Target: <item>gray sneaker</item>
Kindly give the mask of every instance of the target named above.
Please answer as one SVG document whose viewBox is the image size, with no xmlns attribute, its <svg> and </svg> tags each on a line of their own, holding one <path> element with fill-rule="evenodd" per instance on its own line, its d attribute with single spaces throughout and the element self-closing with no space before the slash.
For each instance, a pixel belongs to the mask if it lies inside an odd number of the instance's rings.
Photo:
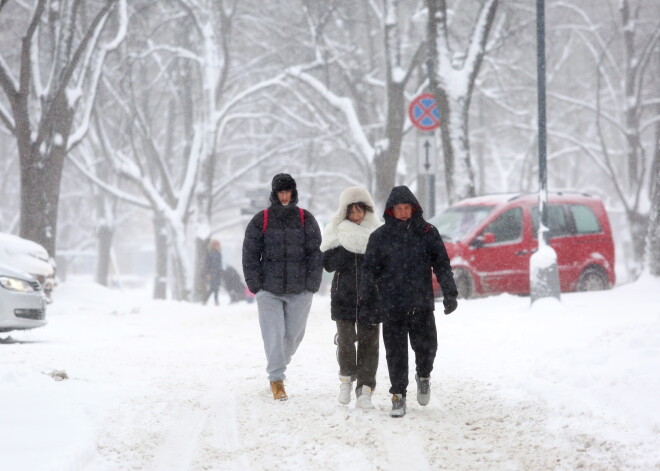
<svg viewBox="0 0 660 471">
<path fill-rule="evenodd" d="M 405 416 L 406 411 L 406 398 L 399 394 L 394 394 L 392 397 L 392 409 L 390 413 L 390 417 L 396 417 L 396 418 Z"/>
<path fill-rule="evenodd" d="M 415 377 L 417 385 L 417 399 L 420 405 L 425 406 L 429 404 L 430 398 L 430 377 L 424 378 L 420 378 L 417 374 Z"/>
</svg>

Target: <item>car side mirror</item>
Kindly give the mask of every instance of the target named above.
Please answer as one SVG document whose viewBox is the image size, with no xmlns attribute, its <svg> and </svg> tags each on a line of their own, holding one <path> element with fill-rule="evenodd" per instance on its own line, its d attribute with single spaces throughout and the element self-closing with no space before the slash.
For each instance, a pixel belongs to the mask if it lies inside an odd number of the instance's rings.
<svg viewBox="0 0 660 471">
<path fill-rule="evenodd" d="M 489 233 L 483 233 L 482 238 L 483 244 L 491 244 L 496 242 L 496 237 L 494 233 L 487 232 Z"/>
<path fill-rule="evenodd" d="M 496 242 L 496 237 L 494 233 L 489 232 L 481 234 L 474 239 L 470 245 L 476 248 L 480 248 L 487 244 L 491 244 Z"/>
</svg>

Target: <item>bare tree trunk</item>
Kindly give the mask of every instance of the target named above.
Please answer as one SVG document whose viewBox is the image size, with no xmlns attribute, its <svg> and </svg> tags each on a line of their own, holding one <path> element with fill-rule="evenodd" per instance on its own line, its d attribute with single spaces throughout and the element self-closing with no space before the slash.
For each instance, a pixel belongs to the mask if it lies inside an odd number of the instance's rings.
<svg viewBox="0 0 660 471">
<path fill-rule="evenodd" d="M 172 283 L 174 299 L 178 301 L 190 301 L 191 295 L 188 283 L 190 274 L 187 269 L 185 257 L 180 245 L 183 241 L 179 235 L 172 235 L 174 246 L 169 253 L 172 264 Z"/>
<path fill-rule="evenodd" d="M 38 149 L 34 143 L 24 144 L 19 146 L 21 162 L 21 213 L 20 236 L 42 244 L 51 256 L 55 255 L 60 186 L 64 161 L 66 154 L 67 140 L 70 133 L 73 116 L 72 110 L 67 105 L 65 96 L 62 92 L 56 99 L 52 105 L 55 109 L 47 139 Z M 40 147 L 45 147 L 45 153 L 41 153 Z M 22 153 L 28 151 L 28 156 Z"/>
<path fill-rule="evenodd" d="M 166 299 L 167 295 L 168 257 L 168 240 L 166 226 L 166 219 L 162 216 L 156 215 L 153 220 L 155 243 L 155 269 L 154 290 L 153 295 L 154 299 Z"/>
<path fill-rule="evenodd" d="M 195 238 L 195 263 L 193 287 L 194 293 L 194 300 L 198 302 L 203 302 L 207 293 L 207 289 L 205 281 L 203 278 L 203 265 L 207 252 L 207 248 L 209 243 L 209 239 Z"/>
<path fill-rule="evenodd" d="M 110 265 L 110 257 L 114 233 L 113 227 L 109 224 L 104 223 L 99 226 L 97 230 L 98 244 L 98 252 L 96 276 L 96 282 L 104 286 L 108 286 L 108 277 Z"/>
<path fill-rule="evenodd" d="M 633 209 L 627 209 L 626 214 L 630 229 L 633 247 L 633 254 L 634 258 L 633 263 L 633 275 L 636 279 L 640 274 L 643 266 L 645 247 L 647 236 L 649 221 L 648 217 L 644 214 L 642 214 Z"/>
<path fill-rule="evenodd" d="M 651 202 L 651 206 L 647 236 L 646 241 L 646 258 L 649 271 L 653 276 L 660 277 L 660 121 L 655 125 L 656 141 L 651 177 L 651 191 L 650 196 Z"/>
<path fill-rule="evenodd" d="M 389 19 L 384 22 L 384 45 L 386 76 L 386 82 L 387 104 L 385 126 L 386 145 L 381 148 L 377 145 L 374 150 L 375 174 L 374 182 L 375 186 L 374 193 L 376 204 L 384 206 L 392 188 L 395 184 L 397 166 L 400 158 L 406 114 L 406 107 L 405 88 L 420 58 L 421 47 L 417 52 L 406 67 L 402 64 L 402 43 L 399 25 L 399 0 L 385 0 L 384 16 Z M 405 71 L 405 76 L 401 76 L 401 71 Z"/>
<path fill-rule="evenodd" d="M 441 88 L 435 88 L 434 93 L 442 121 L 441 132 L 445 174 L 445 183 L 447 190 L 448 203 L 451 204 L 459 200 L 470 197 L 475 195 L 474 175 L 471 163 L 468 127 L 468 105 L 464 97 L 453 99 Z"/>
<path fill-rule="evenodd" d="M 468 125 L 470 102 L 476 78 L 479 73 L 483 57 L 486 52 L 485 48 L 494 20 L 498 5 L 498 0 L 488 0 L 484 2 L 474 24 L 468 47 L 461 54 L 457 54 L 450 46 L 447 17 L 448 13 L 446 0 L 426 0 L 428 12 L 427 32 L 429 53 L 429 80 L 431 90 L 435 97 L 440 114 L 447 197 L 450 204 L 457 200 L 473 196 L 475 192 L 474 177 L 470 157 Z"/>
<path fill-rule="evenodd" d="M 437 69 L 438 65 L 438 53 L 436 45 L 438 38 L 438 27 L 431 18 L 435 18 L 437 14 L 437 7 L 435 1 L 428 1 L 429 9 L 429 24 L 427 33 L 428 37 L 429 49 L 430 87 L 436 101 L 441 120 L 440 129 L 443 157 L 445 184 L 447 195 L 447 202 L 449 206 L 456 201 L 453 178 L 454 174 L 454 155 L 451 143 L 451 134 L 448 124 L 451 120 L 452 109 L 449 104 L 449 99 L 444 89 L 440 87 L 437 79 L 435 79 L 433 71 Z"/>
<path fill-rule="evenodd" d="M 195 239 L 195 252 L 193 276 L 193 292 L 194 300 L 200 302 L 205 300 L 207 290 L 205 281 L 202 276 L 203 266 L 210 240 L 210 226 L 213 203 L 212 192 L 215 169 L 215 159 L 213 155 L 203 160 L 201 168 L 201 174 L 200 181 L 196 190 L 197 206 L 199 213 L 198 218 L 198 223 L 199 227 Z M 201 226 L 208 229 L 205 231 L 200 231 Z"/>
<path fill-rule="evenodd" d="M 378 163 L 375 167 L 375 202 L 380 205 L 384 206 L 392 188 L 395 184 L 396 171 L 400 155 L 403 137 L 403 128 L 405 121 L 405 109 L 406 111 L 404 92 L 405 82 L 396 82 L 388 80 L 387 87 L 387 114 L 385 126 L 385 130 L 388 144 L 385 149 L 375 149 L 378 153 L 375 157 L 374 161 Z"/>
<path fill-rule="evenodd" d="M 625 101 L 625 136 L 627 144 L 626 149 L 628 168 L 628 184 L 629 188 L 635 188 L 638 184 L 640 168 L 639 167 L 639 153 L 641 146 L 639 132 L 639 108 L 635 105 L 636 101 L 636 82 L 638 73 L 637 69 L 639 65 L 635 56 L 635 29 L 628 27 L 631 21 L 630 14 L 630 8 L 628 0 L 623 0 L 620 4 L 620 9 L 623 39 L 625 47 L 623 48 L 624 60 L 624 78 L 623 82 Z"/>
</svg>

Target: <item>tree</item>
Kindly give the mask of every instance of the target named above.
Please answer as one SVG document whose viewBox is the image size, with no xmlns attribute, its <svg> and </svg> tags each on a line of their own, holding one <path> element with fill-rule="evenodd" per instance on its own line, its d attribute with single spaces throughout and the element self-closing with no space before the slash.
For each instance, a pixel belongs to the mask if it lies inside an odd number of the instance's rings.
<svg viewBox="0 0 660 471">
<path fill-rule="evenodd" d="M 476 79 L 479 73 L 498 5 L 498 0 L 486 0 L 481 7 L 469 38 L 469 45 L 464 53 L 456 53 L 449 42 L 448 10 L 446 0 L 426 0 L 428 12 L 428 38 L 430 87 L 436 99 L 442 122 L 441 129 L 447 194 L 449 203 L 475 195 L 475 186 L 470 153 L 468 126 L 470 105 Z"/>
<path fill-rule="evenodd" d="M 13 233 L 17 231 L 20 221 L 20 213 L 14 209 L 19 207 L 20 197 L 19 191 L 15 183 L 19 177 L 19 165 L 18 158 L 14 156 L 16 142 L 9 136 L 0 135 L 0 149 L 3 149 L 4 158 L 0 158 L 0 199 L 4 202 L 0 207 L 0 227 L 3 232 Z"/>
<path fill-rule="evenodd" d="M 79 0 L 66 0 L 58 2 L 38 0 L 24 28 L 19 53 L 13 58 L 15 73 L 10 66 L 10 61 L 0 55 L 0 85 L 9 104 L 9 110 L 0 104 L 0 121 L 14 136 L 17 142 L 21 171 L 21 212 L 20 235 L 44 245 L 51 256 L 55 256 L 59 192 L 65 155 L 86 135 L 99 78 L 107 55 L 118 46 L 124 37 L 126 21 L 125 0 L 109 0 L 102 2 L 93 15 L 87 15 L 93 7 Z M 103 39 L 112 10 L 117 11 L 116 34 L 108 41 Z"/>
<path fill-rule="evenodd" d="M 218 189 L 214 182 L 221 138 L 229 123 L 241 117 L 233 111 L 253 95 L 278 83 L 279 77 L 272 77 L 249 86 L 239 75 L 228 83 L 231 60 L 231 26 L 235 5 L 227 7 L 231 2 L 181 0 L 171 3 L 147 4 L 131 18 L 131 35 L 117 73 L 103 81 L 109 95 L 115 100 L 114 113 L 110 119 L 99 120 L 98 136 L 113 136 L 100 139 L 104 147 L 112 148 L 111 164 L 114 173 L 123 180 L 130 182 L 130 191 L 124 192 L 107 176 L 99 176 L 89 164 L 76 160 L 76 166 L 98 186 L 129 204 L 149 208 L 153 215 L 157 265 L 154 296 L 165 297 L 166 259 L 170 261 L 173 298 L 183 300 L 200 299 L 203 288 L 199 275 L 210 235 L 212 212 Z M 190 234 L 195 240 L 195 257 L 190 257 Z"/>
<path fill-rule="evenodd" d="M 657 121 L 655 128 L 655 138 L 656 142 L 654 156 L 654 161 L 651 174 L 651 190 L 650 195 L 651 204 L 646 244 L 646 265 L 649 271 L 653 276 L 660 277 L 660 121 Z M 660 109 L 659 105 L 656 109 Z"/>
<path fill-rule="evenodd" d="M 347 139 L 347 152 L 355 156 L 374 195 L 375 202 L 380 206 L 384 205 L 391 189 L 396 183 L 396 175 L 405 132 L 407 89 L 422 56 L 423 46 L 422 38 L 406 37 L 401 33 L 401 14 L 399 2 L 395 0 L 383 0 L 381 9 L 372 1 L 368 7 L 349 12 L 342 10 L 339 3 L 326 15 L 319 15 L 321 19 L 315 22 L 313 43 L 315 60 L 306 64 L 299 64 L 288 68 L 288 75 L 306 86 L 308 91 L 316 97 L 309 101 L 321 100 L 335 111 L 334 115 L 324 116 L 330 126 Z M 369 41 L 374 34 L 370 28 L 342 28 L 341 33 L 331 31 L 321 20 L 331 25 L 333 19 L 341 26 L 350 21 L 358 21 L 362 24 L 373 25 L 382 41 L 380 48 Z M 361 62 L 345 57 L 347 47 L 354 48 L 352 55 L 365 58 Z"/>
<path fill-rule="evenodd" d="M 569 27 L 557 27 L 555 34 L 565 37 L 567 29 L 575 39 L 572 51 L 573 62 L 591 70 L 593 79 L 579 82 L 572 93 L 566 94 L 556 90 L 548 94 L 558 108 L 567 108 L 573 119 L 560 122 L 549 131 L 550 136 L 589 158 L 593 164 L 589 174 L 583 176 L 584 180 L 593 181 L 596 174 L 605 177 L 614 201 L 625 212 L 633 246 L 632 275 L 636 276 L 641 270 L 648 231 L 647 199 L 650 195 L 656 142 L 653 129 L 660 118 L 657 114 L 657 104 L 660 99 L 657 66 L 654 62 L 660 42 L 660 23 L 652 13 L 656 4 L 650 1 L 620 0 L 617 8 L 609 8 L 610 16 L 599 15 L 600 11 L 588 11 L 576 5 L 560 1 L 554 7 L 569 14 Z"/>
</svg>

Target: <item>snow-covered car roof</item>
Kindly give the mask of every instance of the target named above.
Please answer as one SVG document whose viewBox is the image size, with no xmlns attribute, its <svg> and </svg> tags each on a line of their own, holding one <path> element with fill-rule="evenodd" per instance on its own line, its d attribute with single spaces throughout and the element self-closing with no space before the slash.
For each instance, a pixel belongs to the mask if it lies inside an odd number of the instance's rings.
<svg viewBox="0 0 660 471">
<path fill-rule="evenodd" d="M 53 268 L 49 261 L 48 253 L 44 247 L 37 243 L 8 233 L 0 233 L 0 262 L 7 266 L 12 267 L 16 270 L 38 275 L 49 276 L 53 274 Z"/>
<path fill-rule="evenodd" d="M 470 206 L 474 205 L 497 206 L 513 201 L 529 201 L 534 202 L 538 201 L 538 193 L 496 193 L 494 194 L 489 194 L 468 198 L 458 202 L 453 206 Z M 560 190 L 548 192 L 548 200 L 553 202 L 568 201 L 573 201 L 578 202 L 596 198 L 595 196 L 585 193 L 573 190 Z"/>
</svg>

